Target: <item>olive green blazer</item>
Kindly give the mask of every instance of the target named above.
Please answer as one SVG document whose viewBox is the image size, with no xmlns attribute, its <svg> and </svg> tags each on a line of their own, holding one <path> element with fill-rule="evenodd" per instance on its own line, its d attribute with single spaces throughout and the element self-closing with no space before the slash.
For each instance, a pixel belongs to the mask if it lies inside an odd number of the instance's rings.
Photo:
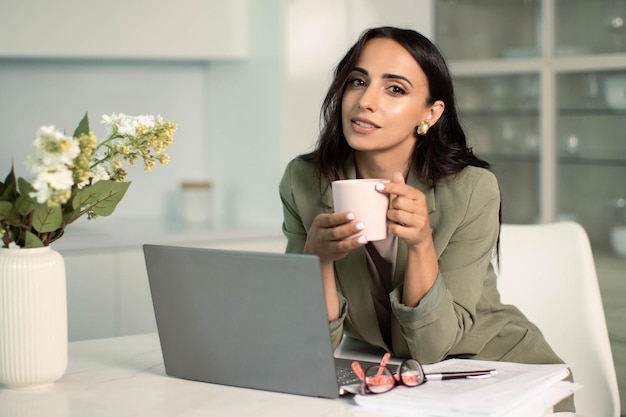
<svg viewBox="0 0 626 417">
<path fill-rule="evenodd" d="M 387 347 L 381 335 L 371 296 L 365 249 L 360 247 L 335 263 L 336 281 L 341 303 L 341 317 L 329 325 L 334 348 L 338 345 L 345 332 L 372 345 L 385 349 L 397 357 L 413 357 L 424 363 L 431 363 L 452 357 L 532 363 L 562 363 L 546 342 L 541 333 L 516 307 L 502 304 L 496 285 L 497 276 L 492 263 L 499 235 L 500 192 L 496 178 L 489 170 L 475 167 L 468 167 L 432 188 L 427 187 L 410 174 L 406 183 L 423 191 L 427 200 L 430 223 L 439 264 L 440 273 L 433 287 L 414 309 L 401 303 L 407 253 L 406 243 L 399 238 L 391 298 L 392 314 L 392 345 Z M 288 241 L 286 252 L 302 253 L 310 226 L 319 213 L 333 211 L 331 186 L 325 181 L 319 184 L 317 172 L 313 165 L 297 157 L 287 165 L 279 187 L 284 213 L 283 231 Z M 356 178 L 353 156 L 346 162 L 342 178 Z"/>
</svg>

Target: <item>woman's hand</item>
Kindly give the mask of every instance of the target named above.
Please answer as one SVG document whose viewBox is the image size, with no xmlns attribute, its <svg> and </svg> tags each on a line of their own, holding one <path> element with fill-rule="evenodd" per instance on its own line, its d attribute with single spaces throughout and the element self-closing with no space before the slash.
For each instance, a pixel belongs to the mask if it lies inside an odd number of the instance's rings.
<svg viewBox="0 0 626 417">
<path fill-rule="evenodd" d="M 322 213 L 316 216 L 308 233 L 303 252 L 306 254 L 314 254 L 318 256 L 322 264 L 340 259 L 352 250 L 367 243 L 367 239 L 362 236 L 353 236 L 364 228 L 363 223 L 356 219 L 354 214 L 350 212 L 341 212 L 339 213 Z"/>
<path fill-rule="evenodd" d="M 367 243 L 367 239 L 363 236 L 353 236 L 365 227 L 363 223 L 356 219 L 354 213 L 348 212 L 338 213 L 322 213 L 315 217 L 308 233 L 303 252 L 305 254 L 313 254 L 319 257 L 327 311 L 327 318 L 330 323 L 339 317 L 339 301 L 336 288 L 333 261 L 341 259 L 352 250 Z"/>
<path fill-rule="evenodd" d="M 390 221 L 389 228 L 389 232 L 405 240 L 408 246 L 419 246 L 426 243 L 431 243 L 432 239 L 428 213 L 428 209 L 425 195 L 419 190 L 406 184 L 404 178 L 401 173 L 395 172 L 392 177 L 390 182 L 377 184 L 376 189 L 380 192 L 389 194 L 390 200 L 390 206 L 387 216 Z"/>
<path fill-rule="evenodd" d="M 389 194 L 390 198 L 390 207 L 388 211 L 389 231 L 406 241 L 408 250 L 402 302 L 406 306 L 415 307 L 424 296 L 432 287 L 438 275 L 438 262 L 430 227 L 426 197 L 420 190 L 405 184 L 404 177 L 399 173 L 394 173 L 390 183 L 378 184 L 377 189 L 381 192 Z"/>
</svg>

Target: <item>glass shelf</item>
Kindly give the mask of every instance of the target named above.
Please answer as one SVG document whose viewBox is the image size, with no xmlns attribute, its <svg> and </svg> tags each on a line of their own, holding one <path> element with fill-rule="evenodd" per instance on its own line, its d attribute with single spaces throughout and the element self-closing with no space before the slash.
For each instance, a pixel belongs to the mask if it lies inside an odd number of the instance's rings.
<svg viewBox="0 0 626 417">
<path fill-rule="evenodd" d="M 523 73 L 519 74 L 472 76 L 453 77 L 459 109 L 465 112 L 493 112 L 498 116 L 504 111 L 537 112 L 539 108 L 540 90 L 540 82 L 538 74 L 532 74 Z"/>
<path fill-rule="evenodd" d="M 530 116 L 539 117 L 539 109 L 486 109 L 482 110 L 474 109 L 466 110 L 468 109 L 459 108 L 459 115 L 461 118 L 468 117 L 526 117 Z"/>
<path fill-rule="evenodd" d="M 463 76 L 454 78 L 456 93 L 458 99 L 459 115 L 470 144 L 478 154 L 519 157 L 537 155 L 540 147 L 539 132 L 539 103 L 540 95 L 538 74 L 521 73 L 492 76 Z"/>
<path fill-rule="evenodd" d="M 555 7 L 555 36 L 556 40 L 555 51 L 556 56 L 575 56 L 593 54 L 620 53 L 626 52 L 626 2 L 622 0 L 556 0 Z"/>
<path fill-rule="evenodd" d="M 599 71 L 587 72 L 578 72 L 559 74 L 557 81 L 557 97 L 559 109 L 576 109 L 607 110 L 612 113 L 626 113 L 626 71 Z"/>
<path fill-rule="evenodd" d="M 624 137 L 624 127 L 626 123 L 626 71 L 596 71 L 594 72 L 574 72 L 557 75 L 557 130 L 556 134 L 559 163 L 582 165 L 626 166 L 626 141 Z"/>
<path fill-rule="evenodd" d="M 626 157 L 622 159 L 594 158 L 588 158 L 566 157 L 559 157 L 557 161 L 561 164 L 574 165 L 588 165 L 609 166 L 626 167 Z"/>
<path fill-rule="evenodd" d="M 492 153 L 480 153 L 476 152 L 479 157 L 486 160 L 488 162 L 497 164 L 501 162 L 508 162 L 531 163 L 539 163 L 539 154 L 531 155 L 518 155 L 514 154 Z"/>
<path fill-rule="evenodd" d="M 566 156 L 561 156 L 557 158 L 560 164 L 575 165 L 594 165 L 610 167 L 611 166 L 622 167 L 626 167 L 626 158 L 621 159 L 617 158 L 610 159 L 608 158 L 585 158 Z M 530 163 L 539 164 L 539 155 L 523 155 L 494 153 L 481 153 L 477 151 L 475 153 L 481 158 L 491 163 L 509 162 Z"/>
<path fill-rule="evenodd" d="M 626 116 L 626 108 L 625 110 L 606 108 L 608 107 L 596 108 L 590 108 L 580 107 L 578 108 L 573 107 L 569 108 L 558 108 L 558 114 L 564 116 L 587 116 L 591 117 L 596 116 L 618 116 L 622 117 Z"/>
</svg>

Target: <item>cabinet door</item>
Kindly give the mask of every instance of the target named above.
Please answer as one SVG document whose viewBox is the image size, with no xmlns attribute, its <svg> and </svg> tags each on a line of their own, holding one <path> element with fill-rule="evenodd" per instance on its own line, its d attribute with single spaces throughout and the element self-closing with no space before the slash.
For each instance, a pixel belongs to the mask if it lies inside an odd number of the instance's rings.
<svg viewBox="0 0 626 417">
<path fill-rule="evenodd" d="M 119 260 L 120 270 L 119 277 L 120 281 L 119 312 L 119 335 L 128 335 L 155 332 L 157 331 L 153 307 L 145 263 L 143 251 L 140 247 L 133 249 L 125 249 L 119 251 Z"/>
<path fill-rule="evenodd" d="M 540 97 L 538 73 L 523 73 L 491 76 L 461 76 L 454 79 L 461 122 L 465 130 L 468 142 L 473 148 L 477 156 L 488 161 L 499 182 L 502 196 L 502 220 L 507 223 L 532 223 L 537 221 L 539 214 L 539 124 L 540 118 L 538 109 Z"/>
<path fill-rule="evenodd" d="M 611 229 L 617 225 L 626 226 L 626 221 L 623 202 L 626 197 L 626 137 L 624 130 L 626 123 L 626 70 L 619 71 L 582 71 L 560 74 L 557 79 L 558 104 L 557 131 L 556 135 L 558 159 L 557 184 L 557 208 L 560 217 L 577 221 L 585 227 L 595 249 L 610 249 L 610 241 Z"/>
<path fill-rule="evenodd" d="M 555 56 L 570 56 L 596 54 L 610 54 L 626 52 L 626 2 L 622 0 L 555 0 Z"/>
<path fill-rule="evenodd" d="M 71 341 L 117 336 L 116 321 L 117 314 L 116 309 L 118 266 L 116 251 L 99 253 L 87 252 L 63 253 L 66 266 L 68 305 L 68 337 Z"/>
<path fill-rule="evenodd" d="M 502 195 L 502 221 L 508 223 L 533 223 L 539 221 L 541 184 L 540 169 L 541 80 L 540 76 L 541 62 L 538 58 L 543 55 L 542 28 L 542 2 L 538 0 L 510 0 L 504 1 L 482 0 L 442 0 L 435 2 L 435 41 L 448 60 L 453 74 L 460 119 L 466 133 L 468 142 L 478 156 L 491 164 L 491 168 L 498 178 Z"/>
<path fill-rule="evenodd" d="M 541 0 L 509 0 L 505 1 L 483 0 L 436 0 L 435 5 L 435 33 L 437 46 L 444 52 L 448 59 L 458 61 L 512 58 L 510 59 L 537 57 L 541 56 Z"/>
</svg>

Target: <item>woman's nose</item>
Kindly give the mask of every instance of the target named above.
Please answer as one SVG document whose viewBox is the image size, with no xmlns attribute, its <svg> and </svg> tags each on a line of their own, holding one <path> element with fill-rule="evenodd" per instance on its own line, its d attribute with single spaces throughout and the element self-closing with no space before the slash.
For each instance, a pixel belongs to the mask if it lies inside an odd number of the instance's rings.
<svg viewBox="0 0 626 417">
<path fill-rule="evenodd" d="M 362 94 L 359 100 L 359 107 L 364 110 L 376 111 L 377 105 L 377 99 L 375 91 L 371 87 L 367 87 L 369 88 L 364 89 Z"/>
</svg>

